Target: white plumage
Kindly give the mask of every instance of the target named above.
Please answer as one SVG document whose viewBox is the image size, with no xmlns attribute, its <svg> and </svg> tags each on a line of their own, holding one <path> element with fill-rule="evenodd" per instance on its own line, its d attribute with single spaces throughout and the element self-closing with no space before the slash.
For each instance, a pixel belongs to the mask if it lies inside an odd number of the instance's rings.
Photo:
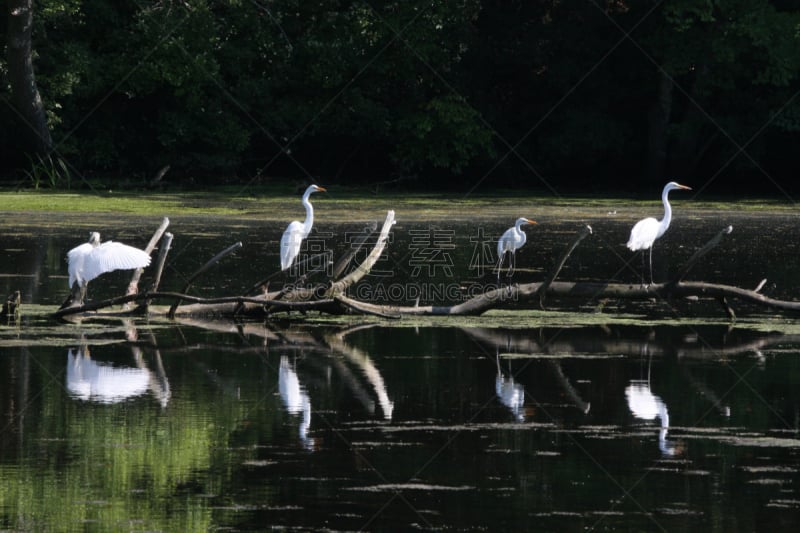
<svg viewBox="0 0 800 533">
<path fill-rule="evenodd" d="M 307 237 L 313 226 L 313 207 L 309 200 L 310 195 L 315 192 L 323 192 L 327 189 L 314 185 L 310 185 L 306 190 L 302 198 L 302 202 L 306 211 L 306 218 L 304 222 L 294 221 L 289 224 L 281 239 L 280 246 L 280 250 L 281 270 L 285 270 L 290 267 L 299 253 L 302 241 Z"/>
<path fill-rule="evenodd" d="M 504 257 L 507 252 L 511 254 L 509 265 L 508 275 L 510 276 L 513 272 L 515 261 L 515 254 L 516 250 L 522 247 L 526 242 L 526 235 L 520 227 L 524 224 L 536 224 L 535 221 L 525 218 L 518 218 L 514 226 L 505 231 L 498 241 L 497 247 L 498 257 L 498 263 L 496 268 L 498 273 L 498 280 Z"/>
<path fill-rule="evenodd" d="M 524 421 L 524 403 L 525 399 L 524 388 L 522 384 L 516 383 L 513 376 L 505 377 L 498 367 L 498 372 L 496 378 L 496 394 L 503 405 L 510 409 L 517 420 Z"/>
<path fill-rule="evenodd" d="M 293 415 L 298 414 L 302 414 L 302 420 L 299 427 L 299 432 L 300 438 L 304 445 L 313 449 L 314 443 L 314 439 L 308 437 L 308 433 L 311 423 L 311 407 L 309 395 L 301 384 L 296 372 L 292 367 L 287 356 L 281 356 L 279 371 L 279 392 L 288 412 Z"/>
<path fill-rule="evenodd" d="M 644 420 L 652 421 L 656 418 L 660 419 L 661 427 L 659 433 L 659 447 L 663 455 L 671 456 L 678 453 L 678 448 L 672 443 L 667 440 L 667 436 L 669 428 L 669 415 L 666 405 L 660 397 L 652 393 L 649 383 L 637 380 L 631 382 L 629 386 L 625 388 L 625 394 L 628 404 L 629 409 L 635 417 Z"/>
<path fill-rule="evenodd" d="M 664 208 L 664 217 L 660 221 L 652 217 L 645 218 L 637 222 L 632 229 L 627 246 L 631 251 L 644 250 L 649 250 L 651 283 L 653 282 L 652 267 L 652 249 L 656 240 L 664 234 L 670 225 L 672 214 L 671 206 L 668 200 L 668 195 L 670 191 L 676 189 L 691 190 L 690 187 L 673 182 L 669 182 L 664 188 L 662 192 L 662 201 Z"/>
<path fill-rule="evenodd" d="M 100 243 L 100 234 L 96 232 L 91 232 L 89 241 L 70 250 L 67 255 L 70 289 L 77 281 L 81 287 L 85 287 L 89 282 L 102 274 L 116 270 L 143 268 L 150 264 L 151 258 L 146 252 L 137 248 L 120 243 L 111 241 Z"/>
</svg>

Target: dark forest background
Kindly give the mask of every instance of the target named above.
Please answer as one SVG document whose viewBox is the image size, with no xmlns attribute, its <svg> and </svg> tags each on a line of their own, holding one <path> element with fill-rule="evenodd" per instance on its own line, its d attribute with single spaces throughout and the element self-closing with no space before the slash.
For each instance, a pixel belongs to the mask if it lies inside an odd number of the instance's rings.
<svg viewBox="0 0 800 533">
<path fill-rule="evenodd" d="M 508 187 L 565 191 L 658 190 L 667 178 L 719 192 L 741 189 L 769 194 L 800 189 L 797 173 L 800 160 L 800 4 L 787 0 L 494 0 L 402 1 L 294 0 L 8 0 L 0 22 L 5 52 L 0 60 L 0 175 L 6 184 L 76 188 L 92 183 L 115 186 L 150 182 L 169 164 L 166 182 L 192 187 L 238 182 L 316 182 L 359 185 L 394 184 L 405 189 L 451 189 L 484 191 Z"/>
</svg>

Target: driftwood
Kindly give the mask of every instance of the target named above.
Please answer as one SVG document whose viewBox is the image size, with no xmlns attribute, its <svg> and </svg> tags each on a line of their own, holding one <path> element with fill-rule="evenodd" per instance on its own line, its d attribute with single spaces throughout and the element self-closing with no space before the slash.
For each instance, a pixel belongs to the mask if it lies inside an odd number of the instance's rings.
<svg viewBox="0 0 800 533">
<path fill-rule="evenodd" d="M 161 239 L 170 223 L 168 218 L 164 217 L 161 224 L 154 233 L 144 250 L 147 254 L 151 255 L 156 246 Z M 138 292 L 138 284 L 144 269 L 140 268 L 135 270 L 126 292 L 126 294 L 134 294 Z"/>
<path fill-rule="evenodd" d="M 203 298 L 186 294 L 193 280 L 243 244 L 237 243 L 218 254 L 191 276 L 181 292 L 163 292 L 158 290 L 158 280 L 169 249 L 170 233 L 162 244 L 156 272 L 156 281 L 148 291 L 58 310 L 54 316 L 59 317 L 88 312 L 128 303 L 140 303 L 139 311 L 146 310 L 149 303 L 155 301 L 171 303 L 167 316 L 173 319 L 180 316 L 201 316 L 263 318 L 278 313 L 314 311 L 331 314 L 357 314 L 393 318 L 408 316 L 477 316 L 494 309 L 515 308 L 537 306 L 543 308 L 546 299 L 591 301 L 608 299 L 625 300 L 660 300 L 664 301 L 709 299 L 718 301 L 731 320 L 736 319 L 731 302 L 735 301 L 770 309 L 789 312 L 800 311 L 800 302 L 775 299 L 760 293 L 764 280 L 753 291 L 729 285 L 683 280 L 690 270 L 708 253 L 720 244 L 733 230 L 729 225 L 697 251 L 669 282 L 648 285 L 587 281 L 573 282 L 556 279 L 573 251 L 593 231 L 588 225 L 580 229 L 548 275 L 540 282 L 493 287 L 465 301 L 447 305 L 410 306 L 385 305 L 362 301 L 349 297 L 347 291 L 369 273 L 386 248 L 389 234 L 395 222 L 394 212 L 389 210 L 375 242 L 365 260 L 346 274 L 342 274 L 355 255 L 352 250 L 335 264 L 334 275 L 325 282 L 305 286 L 305 275 L 299 284 L 287 284 L 274 291 L 267 290 L 269 277 L 255 285 L 242 295 L 216 298 Z M 369 237 L 368 232 L 356 245 L 361 248 Z"/>
</svg>

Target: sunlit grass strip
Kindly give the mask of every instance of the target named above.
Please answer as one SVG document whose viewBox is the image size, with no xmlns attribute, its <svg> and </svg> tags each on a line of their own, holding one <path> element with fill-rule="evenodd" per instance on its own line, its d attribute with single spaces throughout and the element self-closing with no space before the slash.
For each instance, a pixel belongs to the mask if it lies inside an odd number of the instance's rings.
<svg viewBox="0 0 800 533">
<path fill-rule="evenodd" d="M 646 209 L 658 202 L 611 195 L 551 197 L 533 193 L 500 193 L 464 198 L 457 193 L 386 193 L 377 195 L 356 189 L 332 186 L 319 200 L 318 211 L 330 221 L 351 221 L 353 212 L 368 209 L 379 213 L 388 209 L 395 209 L 402 220 L 480 219 L 507 216 L 506 211 L 534 211 L 536 216 L 557 216 L 563 219 L 585 220 L 598 217 L 619 216 L 634 216 L 641 209 Z M 22 191 L 0 191 L 0 211 L 12 212 L 111 213 L 147 216 L 201 215 L 258 217 L 267 220 L 297 218 L 299 194 L 287 189 L 251 189 L 243 192 L 220 188 L 197 192 L 183 191 L 169 192 L 157 191 L 108 190 L 97 193 Z M 795 207 L 774 199 L 742 199 L 735 202 L 698 200 L 686 200 L 680 204 L 685 217 L 698 213 L 723 211 L 784 214 L 793 212 Z"/>
</svg>

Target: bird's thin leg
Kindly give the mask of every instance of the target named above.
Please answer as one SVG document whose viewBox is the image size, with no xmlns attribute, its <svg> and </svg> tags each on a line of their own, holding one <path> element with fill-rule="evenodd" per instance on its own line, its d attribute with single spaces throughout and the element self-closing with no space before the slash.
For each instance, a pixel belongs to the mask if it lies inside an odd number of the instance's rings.
<svg viewBox="0 0 800 533">
<path fill-rule="evenodd" d="M 505 253 L 505 252 L 500 253 L 500 254 L 496 268 L 497 274 L 497 282 L 499 286 L 500 284 L 500 280 L 502 264 L 504 259 Z"/>
<path fill-rule="evenodd" d="M 510 251 L 509 268 L 507 274 L 510 283 L 510 280 L 513 275 L 515 268 L 515 253 L 513 250 L 511 253 Z"/>
<path fill-rule="evenodd" d="M 645 255 L 646 253 L 643 249 L 641 252 L 641 261 L 642 263 L 640 272 L 641 286 L 644 287 L 645 285 L 644 277 L 645 269 Z"/>
<path fill-rule="evenodd" d="M 651 285 L 654 284 L 653 270 L 652 263 L 652 258 L 654 245 L 650 247 L 649 255 L 650 269 L 650 281 Z"/>
</svg>

